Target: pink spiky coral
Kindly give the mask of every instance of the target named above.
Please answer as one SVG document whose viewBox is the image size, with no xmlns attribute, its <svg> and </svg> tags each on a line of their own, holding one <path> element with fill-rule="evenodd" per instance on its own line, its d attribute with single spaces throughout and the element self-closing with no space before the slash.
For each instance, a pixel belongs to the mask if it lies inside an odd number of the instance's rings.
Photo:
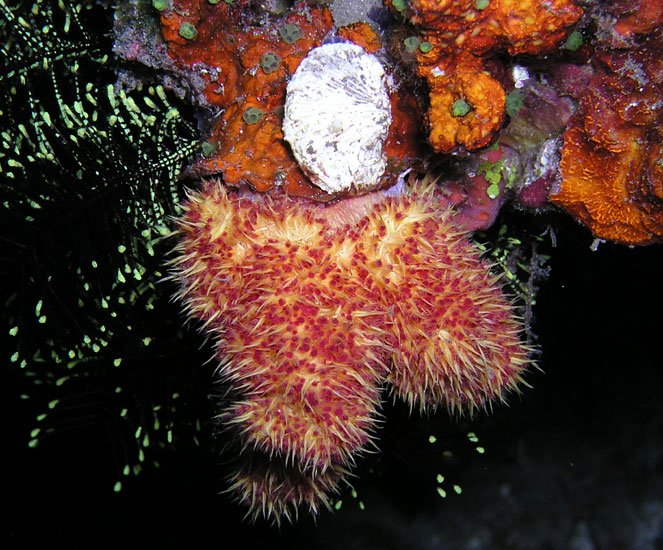
<svg viewBox="0 0 663 550">
<path fill-rule="evenodd" d="M 431 188 L 416 187 L 408 194 L 395 197 L 378 192 L 327 207 L 298 200 L 230 193 L 218 182 L 206 182 L 200 192 L 191 194 L 179 224 L 179 241 L 173 276 L 182 283 L 178 298 L 184 302 L 188 314 L 201 320 L 205 331 L 216 339 L 219 376 L 229 384 L 234 398 L 222 415 L 224 424 L 235 427 L 247 455 L 261 456 L 263 466 L 247 470 L 244 463 L 231 479 L 234 490 L 255 515 L 261 513 L 279 520 L 304 503 L 314 514 L 360 452 L 368 447 L 377 418 L 383 381 L 389 381 L 398 396 L 423 411 L 442 405 L 453 411 L 473 410 L 517 387 L 528 361 L 528 348 L 520 341 L 521 326 L 490 268 L 452 220 L 453 213 L 438 200 Z"/>
<path fill-rule="evenodd" d="M 373 271 L 372 276 L 382 291 L 382 302 L 389 310 L 391 321 L 388 329 L 392 337 L 390 358 L 392 366 L 388 379 L 402 399 L 423 410 L 443 405 L 452 411 L 472 410 L 493 399 L 499 399 L 521 379 L 519 373 L 527 363 L 527 353 L 520 340 L 521 325 L 514 316 L 511 305 L 504 298 L 497 277 L 479 257 L 478 251 L 452 221 L 450 210 L 437 208 L 431 193 L 416 194 L 412 197 L 387 201 L 375 207 L 363 237 L 369 265 L 379 264 L 382 268 Z"/>
</svg>

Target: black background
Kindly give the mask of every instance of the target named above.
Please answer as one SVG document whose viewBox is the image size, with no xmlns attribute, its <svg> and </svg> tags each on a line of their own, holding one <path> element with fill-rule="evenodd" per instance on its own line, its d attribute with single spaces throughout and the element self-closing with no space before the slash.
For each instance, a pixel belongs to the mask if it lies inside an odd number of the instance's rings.
<svg viewBox="0 0 663 550">
<path fill-rule="evenodd" d="M 357 501 L 345 490 L 340 511 L 323 513 L 315 525 L 307 516 L 295 524 L 278 528 L 242 521 L 243 511 L 223 493 L 223 464 L 206 444 L 181 448 L 166 459 L 160 469 L 150 469 L 127 482 L 121 494 L 112 493 L 114 474 L 104 434 L 77 432 L 63 434 L 32 450 L 26 446 L 35 411 L 17 399 L 23 381 L 11 370 L 3 372 L 3 440 L 10 463 L 4 467 L 4 500 L 10 508 L 2 536 L 10 547 L 47 547 L 62 542 L 68 547 L 317 548 L 663 548 L 663 413 L 660 347 L 662 338 L 663 284 L 661 277 L 663 252 L 660 246 L 633 248 L 605 243 L 592 252 L 589 231 L 564 218 L 557 222 L 557 244 L 551 260 L 552 272 L 539 293 L 534 328 L 541 348 L 540 371 L 532 371 L 527 380 L 534 386 L 490 413 L 452 423 L 443 412 L 428 418 L 410 417 L 402 405 L 386 405 L 387 425 L 380 433 L 381 454 L 364 458 L 357 472 Z M 487 453 L 474 453 L 464 434 L 472 429 Z M 448 498 L 441 500 L 436 491 L 435 474 L 444 473 Z M 445 460 L 440 453 L 445 448 L 455 449 L 455 460 Z M 462 486 L 462 495 L 453 494 L 451 483 Z M 430 433 L 438 434 L 438 444 L 428 443 Z"/>
</svg>

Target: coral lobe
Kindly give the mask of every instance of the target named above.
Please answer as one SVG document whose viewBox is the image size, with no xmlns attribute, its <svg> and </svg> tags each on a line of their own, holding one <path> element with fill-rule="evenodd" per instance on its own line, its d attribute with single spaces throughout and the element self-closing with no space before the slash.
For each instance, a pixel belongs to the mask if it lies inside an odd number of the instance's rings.
<svg viewBox="0 0 663 550">
<path fill-rule="evenodd" d="M 448 153 L 460 150 L 475 150 L 490 144 L 505 120 L 505 90 L 489 65 L 495 63 L 491 57 L 501 50 L 513 55 L 539 55 L 553 51 L 582 15 L 582 10 L 570 0 L 557 0 L 545 2 L 534 0 L 515 2 L 508 0 L 492 0 L 488 2 L 470 2 L 466 0 L 414 0 L 405 12 L 411 23 L 419 27 L 419 34 L 431 47 L 416 51 L 418 73 L 427 80 L 430 91 L 430 106 L 428 112 L 431 145 L 436 151 Z M 470 108 L 468 112 L 454 113 L 453 104 L 463 100 Z M 387 2 L 396 12 L 393 1 Z"/>
<path fill-rule="evenodd" d="M 562 184 L 551 193 L 551 200 L 590 228 L 594 236 L 625 244 L 644 245 L 663 241 L 663 189 L 661 182 L 663 155 L 661 125 L 663 121 L 663 110 L 660 98 L 663 91 L 663 69 L 660 53 L 663 49 L 663 31 L 660 25 L 652 29 L 645 21 L 648 14 L 660 21 L 660 8 L 652 8 L 652 2 L 637 2 L 626 9 L 618 1 L 605 8 L 617 21 L 610 33 L 603 32 L 592 60 L 594 74 L 579 98 L 580 106 L 565 132 L 561 163 Z M 639 15 L 641 23 L 636 24 L 635 15 Z M 599 21 L 611 20 L 604 15 Z"/>
</svg>

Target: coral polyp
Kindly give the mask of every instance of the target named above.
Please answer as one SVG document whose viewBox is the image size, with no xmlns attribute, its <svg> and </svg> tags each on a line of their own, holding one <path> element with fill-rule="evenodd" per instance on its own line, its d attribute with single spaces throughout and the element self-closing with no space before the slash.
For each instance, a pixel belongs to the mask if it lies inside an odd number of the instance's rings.
<svg viewBox="0 0 663 550">
<path fill-rule="evenodd" d="M 259 456 L 269 464 L 246 473 L 245 460 L 232 478 L 234 490 L 255 515 L 261 511 L 277 520 L 304 502 L 314 513 L 341 476 L 334 473 L 352 466 L 357 456 L 367 449 L 374 435 L 385 381 L 392 385 L 394 394 L 422 411 L 442 406 L 456 412 L 473 411 L 517 388 L 529 360 L 529 349 L 519 339 L 522 326 L 489 266 L 452 219 L 453 213 L 430 189 L 417 186 L 407 194 L 375 192 L 327 207 L 286 197 L 275 198 L 227 191 L 220 182 L 209 181 L 183 205 L 185 214 L 179 221 L 179 242 L 172 275 L 182 286 L 177 296 L 189 315 L 200 320 L 204 331 L 215 340 L 218 375 L 229 387 L 229 400 L 220 416 L 224 425 L 235 431 L 244 455 Z M 264 490 L 274 483 L 278 475 L 280 491 Z"/>
</svg>

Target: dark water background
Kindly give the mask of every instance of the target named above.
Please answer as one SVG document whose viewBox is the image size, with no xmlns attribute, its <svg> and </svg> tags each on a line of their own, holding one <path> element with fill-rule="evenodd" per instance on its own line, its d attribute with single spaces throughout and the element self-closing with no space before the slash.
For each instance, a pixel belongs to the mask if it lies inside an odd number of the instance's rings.
<svg viewBox="0 0 663 550">
<path fill-rule="evenodd" d="M 346 490 L 340 511 L 322 514 L 316 526 L 306 517 L 296 525 L 278 528 L 242 522 L 243 511 L 221 494 L 223 465 L 205 444 L 180 448 L 160 465 L 127 481 L 121 494 L 112 493 L 114 469 L 105 434 L 78 431 L 64 433 L 31 451 L 26 445 L 35 412 L 15 398 L 22 382 L 13 371 L 3 371 L 3 454 L 10 459 L 3 472 L 3 500 L 9 509 L 1 536 L 7 543 L 3 548 L 90 547 L 156 548 L 420 549 L 491 548 L 500 549 L 663 549 L 663 419 L 661 343 L 663 339 L 663 249 L 659 246 L 632 249 L 604 243 L 594 252 L 590 250 L 591 236 L 581 227 L 562 221 L 551 263 L 552 275 L 543 285 L 535 309 L 543 372 L 532 372 L 528 378 L 533 387 L 490 414 L 450 423 L 444 413 L 425 419 L 409 418 L 404 406 L 386 406 L 387 424 L 380 434 L 382 454 L 368 457 L 359 464 L 356 500 Z M 486 452 L 478 455 L 464 434 L 474 430 Z M 447 499 L 438 497 L 436 473 L 444 474 Z M 427 435 L 436 434 L 439 442 L 430 445 Z M 442 450 L 453 450 L 454 458 L 444 458 Z M 453 493 L 452 484 L 463 487 L 460 495 Z"/>
</svg>

